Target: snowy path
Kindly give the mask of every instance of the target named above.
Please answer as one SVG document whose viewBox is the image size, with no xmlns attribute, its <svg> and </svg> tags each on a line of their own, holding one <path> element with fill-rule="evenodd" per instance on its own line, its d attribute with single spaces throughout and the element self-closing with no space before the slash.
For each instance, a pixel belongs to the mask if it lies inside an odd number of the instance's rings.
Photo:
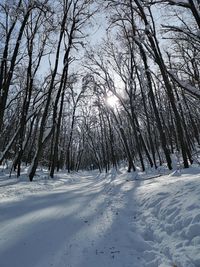
<svg viewBox="0 0 200 267">
<path fill-rule="evenodd" d="M 35 194 L 31 194 L 13 202 L 3 202 L 0 207 L 1 208 L 0 223 L 0 267 L 6 267 L 39 266 L 43 267 L 48 266 L 70 267 L 81 266 L 141 266 L 141 260 L 136 252 L 130 249 L 133 241 L 130 236 L 128 223 L 125 218 L 120 212 L 124 203 L 120 201 L 120 196 L 112 196 L 108 186 L 105 186 L 106 180 L 96 181 L 93 176 L 86 176 L 81 179 L 79 177 L 70 183 L 63 184 L 54 189 L 49 192 L 38 192 Z"/>
<path fill-rule="evenodd" d="M 193 210 L 189 217 L 181 214 L 180 208 L 184 192 L 179 189 L 184 188 L 188 194 L 193 188 L 191 182 L 179 182 L 181 188 L 175 187 L 170 177 L 171 184 L 166 181 L 166 177 L 158 178 L 159 183 L 151 181 L 132 181 L 122 174 L 117 177 L 111 174 L 104 178 L 83 172 L 81 176 L 73 174 L 73 179 L 64 173 L 56 182 L 52 181 L 27 183 L 16 183 L 8 182 L 8 187 L 5 183 L 0 183 L 0 194 L 1 198 L 0 205 L 0 267 L 94 267 L 155 267 L 159 266 L 166 267 L 174 266 L 181 267 L 191 267 L 200 266 L 200 258 L 197 253 L 200 249 L 200 227 L 199 202 Z M 199 201 L 200 188 L 199 183 L 195 201 Z M 185 208 L 193 205 L 189 199 Z M 193 176 L 196 182 L 199 174 Z M 176 198 L 171 198 L 170 195 L 176 194 Z M 173 177 L 173 182 L 177 179 Z M 186 217 L 181 219 L 181 215 Z M 188 184 L 188 188 L 184 185 Z"/>
</svg>

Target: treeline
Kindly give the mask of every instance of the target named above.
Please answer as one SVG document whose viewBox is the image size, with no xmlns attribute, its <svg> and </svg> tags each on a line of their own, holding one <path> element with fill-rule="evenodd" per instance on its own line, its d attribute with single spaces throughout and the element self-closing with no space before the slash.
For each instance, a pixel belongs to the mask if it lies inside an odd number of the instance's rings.
<svg viewBox="0 0 200 267">
<path fill-rule="evenodd" d="M 20 176 L 22 162 L 29 165 L 29 179 L 32 181 L 39 163 L 49 168 L 50 176 L 54 177 L 54 171 L 65 167 L 68 171 L 90 168 L 108 169 L 112 166 L 117 168 L 118 164 L 123 161 L 128 163 L 128 171 L 135 171 L 138 164 L 143 171 L 148 167 L 157 167 L 165 162 L 169 169 L 173 169 L 172 154 L 176 154 L 185 168 L 193 163 L 196 150 L 200 142 L 199 130 L 200 124 L 199 108 L 200 90 L 199 66 L 200 60 L 200 9 L 197 0 L 178 1 L 173 0 L 163 1 L 141 1 L 137 0 L 109 1 L 69 0 L 49 0 L 37 1 L 19 0 L 0 4 L 0 14 L 1 18 L 0 29 L 1 40 L 0 49 L 0 164 L 4 164 L 5 160 L 11 160 L 13 169 Z M 107 29 L 101 45 L 90 47 L 85 40 L 97 12 L 102 12 L 107 19 Z M 166 14 L 162 20 L 161 14 Z"/>
</svg>

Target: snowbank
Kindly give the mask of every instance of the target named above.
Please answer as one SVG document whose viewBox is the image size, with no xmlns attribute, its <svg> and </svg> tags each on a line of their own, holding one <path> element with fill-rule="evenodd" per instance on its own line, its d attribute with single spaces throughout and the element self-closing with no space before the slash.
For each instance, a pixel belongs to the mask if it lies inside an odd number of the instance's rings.
<svg viewBox="0 0 200 267">
<path fill-rule="evenodd" d="M 45 173 L 41 171 L 37 179 L 33 183 L 29 183 L 25 174 L 22 180 L 1 175 L 0 180 L 0 267 L 22 266 L 37 267 L 119 267 L 200 267 L 200 168 L 193 168 L 174 172 L 170 174 L 160 176 L 159 174 L 151 173 L 146 174 L 136 173 L 128 174 L 123 170 L 117 173 L 113 171 L 108 174 L 99 174 L 95 172 L 85 172 L 70 175 L 65 173 L 58 174 L 54 180 L 48 179 Z"/>
</svg>

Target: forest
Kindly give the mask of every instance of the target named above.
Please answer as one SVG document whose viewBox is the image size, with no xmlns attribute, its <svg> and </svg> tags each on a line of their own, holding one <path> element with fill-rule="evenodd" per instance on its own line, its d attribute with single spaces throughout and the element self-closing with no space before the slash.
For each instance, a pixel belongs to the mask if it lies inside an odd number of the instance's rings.
<svg viewBox="0 0 200 267">
<path fill-rule="evenodd" d="M 200 267 L 200 0 L 0 0 L 0 267 Z"/>
<path fill-rule="evenodd" d="M 68 172 L 82 170 L 97 169 L 101 172 L 121 165 L 126 166 L 128 172 L 134 171 L 138 168 L 143 171 L 148 168 L 157 168 L 163 165 L 173 170 L 174 158 L 182 168 L 187 168 L 194 163 L 198 163 L 198 155 L 200 143 L 200 71 L 200 9 L 198 0 L 108 0 L 103 1 L 87 0 L 10 0 L 0 2 L 0 165 L 11 164 L 11 171 L 16 171 L 19 178 L 23 164 L 29 167 L 28 171 L 29 181 L 33 180 L 38 166 L 48 167 L 50 177 L 54 177 L 54 172 L 66 168 Z"/>
</svg>

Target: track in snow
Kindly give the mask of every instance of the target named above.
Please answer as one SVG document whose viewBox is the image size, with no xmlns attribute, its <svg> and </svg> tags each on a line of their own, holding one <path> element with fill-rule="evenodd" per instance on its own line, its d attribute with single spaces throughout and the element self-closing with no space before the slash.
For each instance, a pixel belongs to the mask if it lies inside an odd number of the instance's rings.
<svg viewBox="0 0 200 267">
<path fill-rule="evenodd" d="M 142 267 L 170 267 L 174 266 L 189 267 L 200 266 L 200 258 L 198 254 L 200 247 L 199 231 L 200 225 L 199 207 L 200 197 L 199 168 L 193 176 L 187 174 L 184 178 L 164 176 L 155 180 L 141 180 L 133 181 L 126 172 L 118 175 L 111 173 L 106 176 L 100 176 L 96 173 L 84 173 L 69 175 L 62 173 L 54 180 L 39 180 L 32 183 L 26 182 L 17 182 L 13 179 L 9 180 L 0 177 L 0 267 Z"/>
<path fill-rule="evenodd" d="M 12 201 L 4 202 L 0 204 L 0 267 L 20 267 L 24 266 L 31 267 L 48 267 L 52 266 L 61 267 L 91 266 L 102 267 L 142 266 L 142 259 L 140 256 L 140 247 L 138 248 L 139 252 L 135 251 L 135 247 L 131 249 L 133 240 L 129 232 L 130 224 L 121 212 L 128 203 L 123 198 L 123 194 L 115 192 L 115 196 L 112 190 L 113 188 L 109 186 L 110 178 L 104 179 L 98 179 L 93 176 L 83 175 L 83 177 L 76 177 L 72 180 L 52 189 L 48 192 L 42 191 L 17 197 Z M 18 190 L 16 184 L 13 190 Z"/>
</svg>

